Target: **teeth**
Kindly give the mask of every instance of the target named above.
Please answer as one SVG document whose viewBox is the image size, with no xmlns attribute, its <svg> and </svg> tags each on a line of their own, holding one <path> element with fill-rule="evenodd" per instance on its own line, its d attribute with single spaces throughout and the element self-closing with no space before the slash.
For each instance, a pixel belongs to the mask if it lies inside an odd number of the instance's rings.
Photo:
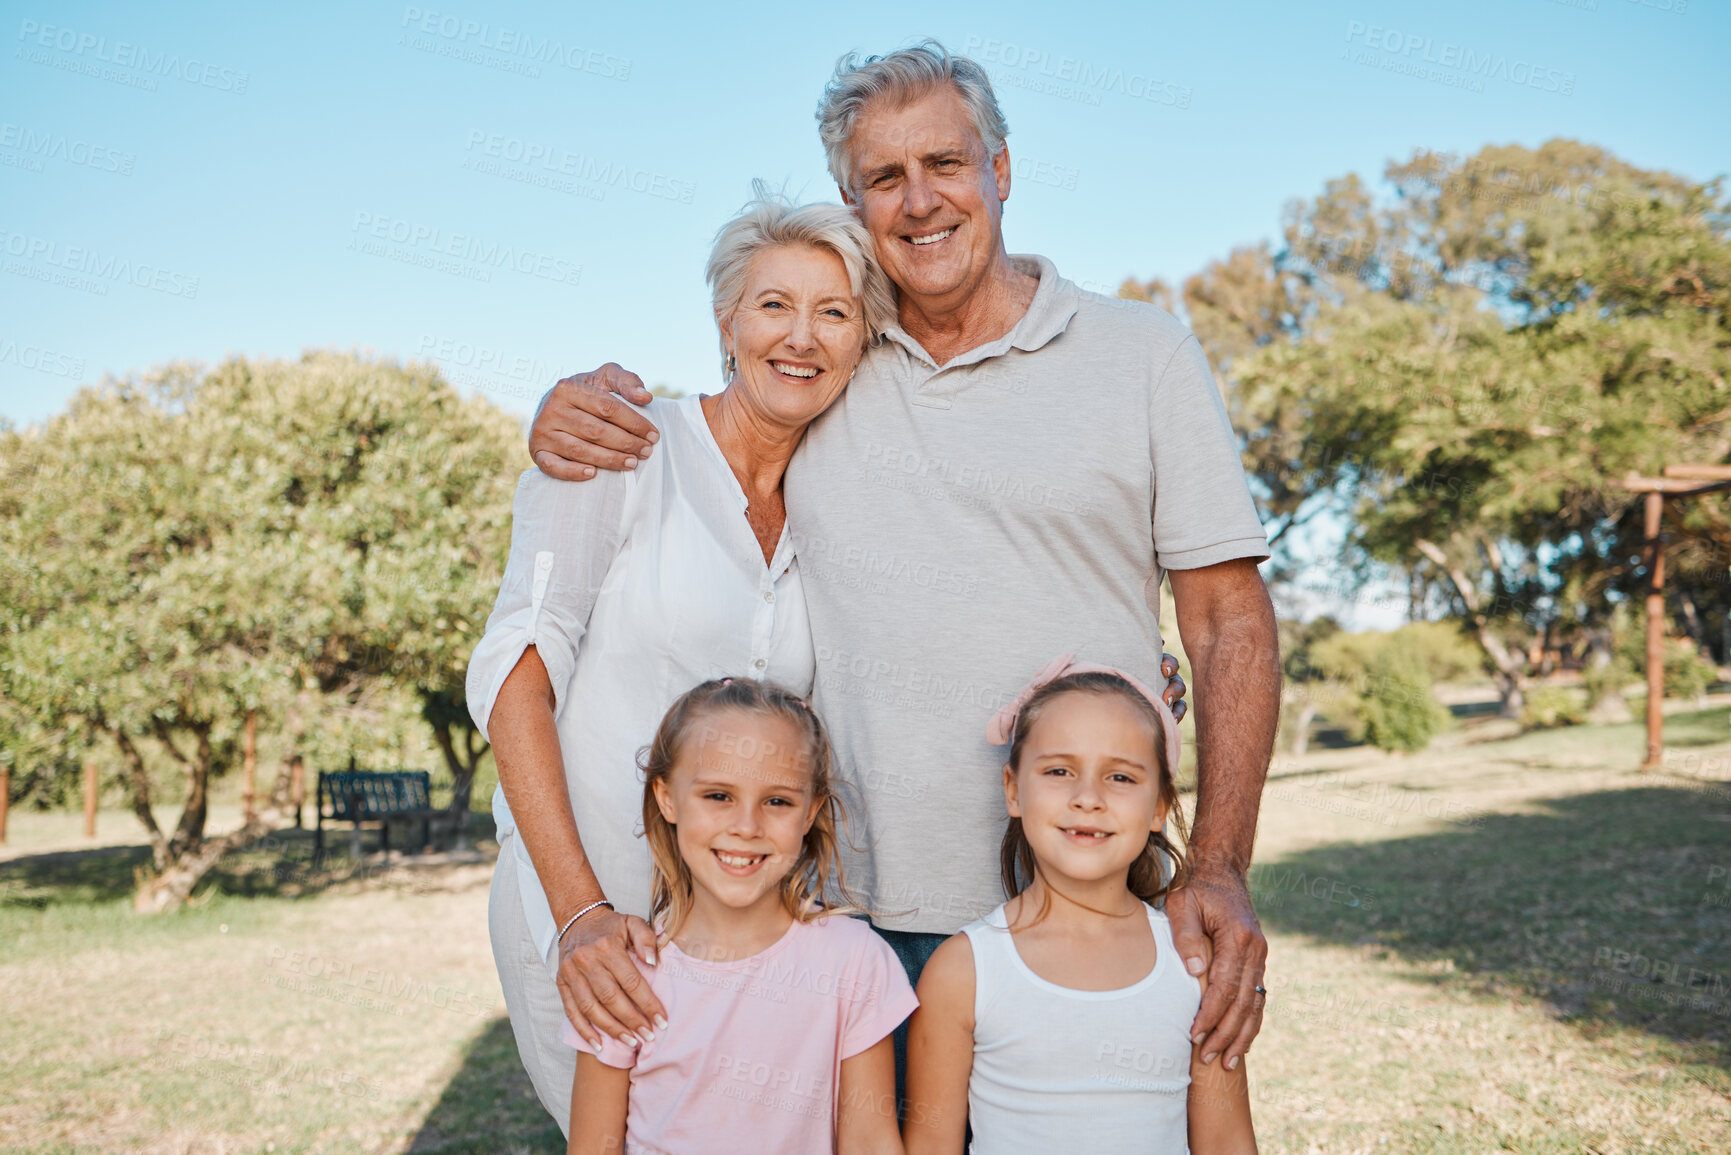
<svg viewBox="0 0 1731 1155">
<path fill-rule="evenodd" d="M 782 373 L 792 376 L 806 378 L 815 377 L 819 371 L 816 367 L 799 367 L 772 362 L 772 366 Z"/>
<path fill-rule="evenodd" d="M 938 233 L 931 234 L 923 237 L 915 237 L 911 238 L 913 244 L 917 246 L 922 245 L 931 244 L 946 238 L 954 232 L 956 228 L 952 227 L 951 228 Z"/>
<path fill-rule="evenodd" d="M 716 856 L 725 864 L 737 867 L 748 867 L 760 860 L 761 856 L 746 856 L 732 855 L 718 851 Z"/>
</svg>

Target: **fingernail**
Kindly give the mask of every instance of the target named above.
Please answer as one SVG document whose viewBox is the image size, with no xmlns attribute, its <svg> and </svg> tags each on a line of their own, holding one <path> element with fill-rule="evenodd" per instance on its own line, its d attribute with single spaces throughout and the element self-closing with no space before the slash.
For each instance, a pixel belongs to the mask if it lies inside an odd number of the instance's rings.
<svg viewBox="0 0 1731 1155">
<path fill-rule="evenodd" d="M 663 1016 L 657 1015 L 653 1020 L 656 1030 L 664 1032 L 667 1028 L 667 1022 Z"/>
<path fill-rule="evenodd" d="M 646 953 L 646 963 L 652 967 L 657 965 L 657 956 L 655 951 L 651 950 Z M 658 1028 L 664 1028 L 665 1024 L 657 1017 L 656 1024 Z"/>
<path fill-rule="evenodd" d="M 1238 1056 L 1233 1056 L 1226 1061 L 1225 1066 L 1227 1070 L 1235 1070 L 1238 1063 Z"/>
<path fill-rule="evenodd" d="M 646 434 L 646 439 L 653 444 L 658 442 L 659 438 L 659 432 L 653 430 Z"/>
<path fill-rule="evenodd" d="M 593 467 L 584 467 L 582 474 L 584 478 L 591 478 L 595 475 L 595 471 Z"/>
<path fill-rule="evenodd" d="M 638 1033 L 644 1043 L 652 1043 L 655 1038 L 654 1032 L 647 1027 L 640 1030 Z"/>
<path fill-rule="evenodd" d="M 1191 1039 L 1192 1045 L 1200 1045 L 1207 1037 L 1207 1032 L 1197 1032 Z"/>
<path fill-rule="evenodd" d="M 647 447 L 639 451 L 639 457 L 645 459 L 649 457 L 651 453 L 651 448 Z"/>
<path fill-rule="evenodd" d="M 634 469 L 638 462 L 637 458 L 628 457 L 625 461 L 624 466 L 626 470 Z"/>
<path fill-rule="evenodd" d="M 629 1034 L 621 1034 L 620 1041 L 626 1045 L 631 1047 L 635 1047 L 639 1045 L 639 1041 L 636 1037 Z"/>
<path fill-rule="evenodd" d="M 1203 1059 L 1204 1065 L 1211 1064 L 1217 1056 L 1218 1052 L 1210 1052 L 1204 1054 Z"/>
<path fill-rule="evenodd" d="M 1199 976 L 1204 972 L 1206 968 L 1203 960 L 1199 957 L 1192 957 L 1187 960 L 1186 967 L 1190 974 Z"/>
</svg>

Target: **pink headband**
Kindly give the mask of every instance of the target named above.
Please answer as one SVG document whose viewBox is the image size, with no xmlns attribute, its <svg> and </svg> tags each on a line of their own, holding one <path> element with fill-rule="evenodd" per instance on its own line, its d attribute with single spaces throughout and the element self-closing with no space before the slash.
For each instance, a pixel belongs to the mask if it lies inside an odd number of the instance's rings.
<svg viewBox="0 0 1731 1155">
<path fill-rule="evenodd" d="M 1028 701 L 1045 685 L 1063 676 L 1084 673 L 1102 673 L 1114 675 L 1126 681 L 1152 705 L 1161 720 L 1169 773 L 1176 776 L 1180 752 L 1180 736 L 1178 725 L 1169 708 L 1160 697 L 1136 677 L 1118 669 L 1092 664 L 1075 662 L 1075 654 L 1066 654 L 1054 660 L 1040 670 L 1019 694 L 993 717 L 986 730 L 986 741 L 995 746 L 1008 744 L 1013 734 L 1017 717 Z"/>
</svg>

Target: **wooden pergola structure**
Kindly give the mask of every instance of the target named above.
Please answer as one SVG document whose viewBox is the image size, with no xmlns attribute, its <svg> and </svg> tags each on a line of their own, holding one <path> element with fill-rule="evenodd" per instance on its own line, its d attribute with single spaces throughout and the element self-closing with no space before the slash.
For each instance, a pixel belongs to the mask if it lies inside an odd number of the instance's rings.
<svg viewBox="0 0 1731 1155">
<path fill-rule="evenodd" d="M 1659 769 L 1663 760 L 1662 722 L 1664 609 L 1663 604 L 1664 561 L 1661 525 L 1666 497 L 1691 497 L 1731 489 L 1731 465 L 1684 464 L 1664 466 L 1662 477 L 1654 478 L 1633 475 L 1611 482 L 1614 486 L 1645 495 L 1644 529 L 1648 578 L 1646 602 L 1646 671 L 1647 693 L 1646 709 L 1647 753 L 1641 769 Z"/>
</svg>

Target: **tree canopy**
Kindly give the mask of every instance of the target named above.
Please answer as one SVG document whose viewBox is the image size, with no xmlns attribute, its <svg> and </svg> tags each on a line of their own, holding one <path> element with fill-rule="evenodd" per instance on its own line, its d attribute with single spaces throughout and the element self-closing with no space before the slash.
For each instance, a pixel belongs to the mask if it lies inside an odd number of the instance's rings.
<svg viewBox="0 0 1731 1155">
<path fill-rule="evenodd" d="M 1235 423 L 1275 541 L 1328 509 L 1349 525 L 1348 555 L 1363 573 L 1380 566 L 1409 576 L 1418 602 L 1454 615 L 1481 648 L 1509 713 L 1519 713 L 1531 649 L 1567 635 L 1607 649 L 1609 612 L 1644 581 L 1639 506 L 1607 479 L 1683 461 L 1720 463 L 1731 457 L 1731 216 L 1720 185 L 1637 168 L 1592 145 L 1557 139 L 1538 147 L 1494 146 L 1468 158 L 1420 152 L 1384 171 L 1392 195 L 1378 199 L 1356 175 L 1329 182 L 1320 196 L 1288 206 L 1281 246 L 1240 249 L 1185 282 L 1182 299 L 1192 325 L 1227 379 Z M 1723 578 L 1731 553 L 1731 523 L 1722 499 L 1703 499 L 1668 512 L 1677 613 L 1684 631 L 1703 643 L 1699 605 L 1731 610 Z M 1124 293 L 1154 299 L 1166 286 L 1129 282 Z"/>
<path fill-rule="evenodd" d="M 155 876 L 141 894 L 141 906 L 172 906 L 221 854 L 266 832 L 286 804 L 289 762 L 302 755 L 322 766 L 339 755 L 343 719 L 384 689 L 412 690 L 447 757 L 462 805 L 481 749 L 462 705 L 463 670 L 490 605 L 508 548 L 511 493 L 522 451 L 519 425 L 485 401 L 465 400 L 431 371 L 318 352 L 293 363 L 234 359 L 205 374 L 183 365 L 81 392 L 66 412 L 36 429 L 0 433 L 0 613 L 0 687 L 10 744 L 42 757 L 81 743 L 108 741 L 118 750 L 132 804 L 152 841 Z M 236 764 L 240 731 L 249 712 L 280 732 L 283 763 L 269 801 L 250 825 L 214 841 L 204 837 L 210 782 Z M 186 774 L 185 806 L 173 832 L 157 828 L 145 748 L 164 752 Z"/>
</svg>

